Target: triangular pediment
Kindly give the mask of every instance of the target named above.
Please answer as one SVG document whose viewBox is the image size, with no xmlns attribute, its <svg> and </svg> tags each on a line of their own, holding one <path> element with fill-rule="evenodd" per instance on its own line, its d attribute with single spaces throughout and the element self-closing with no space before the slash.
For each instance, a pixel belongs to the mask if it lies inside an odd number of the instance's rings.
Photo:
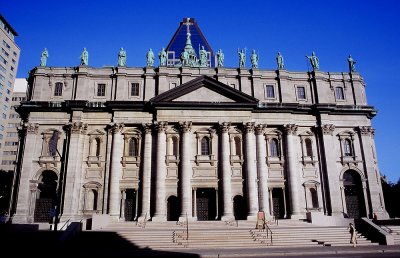
<svg viewBox="0 0 400 258">
<path fill-rule="evenodd" d="M 259 101 L 255 98 L 239 91 L 208 76 L 201 76 L 157 96 L 150 100 L 155 106 L 159 105 L 168 106 L 168 105 L 175 106 L 178 104 L 186 106 L 189 105 L 224 105 L 224 104 L 232 106 L 238 105 L 247 106 L 255 106 Z"/>
</svg>

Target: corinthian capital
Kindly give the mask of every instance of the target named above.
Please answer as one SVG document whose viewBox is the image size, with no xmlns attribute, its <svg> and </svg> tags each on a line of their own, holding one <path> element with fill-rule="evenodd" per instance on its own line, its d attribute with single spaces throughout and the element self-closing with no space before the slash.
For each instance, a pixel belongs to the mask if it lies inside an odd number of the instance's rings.
<svg viewBox="0 0 400 258">
<path fill-rule="evenodd" d="M 255 129 L 255 123 L 253 122 L 247 122 L 244 124 L 244 128 L 247 133 L 254 133 Z"/>
<path fill-rule="evenodd" d="M 375 132 L 375 128 L 374 130 L 371 126 L 361 126 L 357 129 L 360 131 L 361 135 L 363 135 L 374 136 Z"/>
<path fill-rule="evenodd" d="M 115 123 L 111 125 L 111 129 L 112 133 L 121 133 L 123 131 L 124 127 L 124 123 Z"/>
<path fill-rule="evenodd" d="M 86 131 L 88 126 L 86 123 L 76 121 L 74 122 L 70 122 L 68 123 L 69 129 L 70 129 L 72 134 L 77 134 L 82 133 L 83 135 Z"/>
<path fill-rule="evenodd" d="M 156 125 L 157 130 L 160 134 L 160 132 L 165 132 L 168 124 L 168 122 L 164 121 L 158 121 Z"/>
<path fill-rule="evenodd" d="M 179 125 L 180 129 L 183 133 L 187 132 L 191 132 L 190 131 L 192 127 L 192 122 L 190 121 L 182 121 L 184 122 L 179 122 Z"/>
<path fill-rule="evenodd" d="M 321 125 L 321 129 L 323 134 L 326 135 L 332 135 L 334 130 L 335 130 L 335 125 L 331 124 L 323 124 L 325 125 Z"/>
<path fill-rule="evenodd" d="M 266 125 L 262 124 L 259 124 L 255 126 L 255 131 L 257 135 L 263 134 L 264 132 L 264 128 L 265 130 Z"/>
<path fill-rule="evenodd" d="M 39 129 L 39 124 L 37 123 L 26 123 L 25 122 L 24 127 L 26 127 L 27 131 L 27 133 L 33 134 L 37 134 Z"/>
<path fill-rule="evenodd" d="M 297 129 L 298 129 L 298 125 L 294 124 L 286 124 L 284 127 L 286 134 L 296 135 Z"/>
<path fill-rule="evenodd" d="M 142 127 L 143 132 L 147 134 L 152 132 L 153 126 L 153 124 L 151 123 L 144 123 L 143 122 Z"/>
<path fill-rule="evenodd" d="M 223 122 L 219 124 L 219 128 L 222 133 L 227 133 L 229 131 L 231 124 L 228 122 Z"/>
</svg>

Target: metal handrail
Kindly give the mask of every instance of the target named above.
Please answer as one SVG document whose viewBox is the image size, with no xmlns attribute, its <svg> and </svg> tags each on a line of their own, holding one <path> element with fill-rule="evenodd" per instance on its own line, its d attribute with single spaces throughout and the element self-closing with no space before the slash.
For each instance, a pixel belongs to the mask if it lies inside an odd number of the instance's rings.
<svg viewBox="0 0 400 258">
<path fill-rule="evenodd" d="M 266 221 L 264 221 L 264 227 L 267 231 L 266 230 L 267 234 L 267 236 L 268 238 L 270 234 L 270 242 L 272 246 L 273 244 L 273 235 L 272 231 L 269 227 Z"/>
<path fill-rule="evenodd" d="M 66 226 L 71 219 L 68 219 L 60 229 L 61 230 Z M 56 225 L 55 224 L 55 226 L 56 226 Z"/>
</svg>

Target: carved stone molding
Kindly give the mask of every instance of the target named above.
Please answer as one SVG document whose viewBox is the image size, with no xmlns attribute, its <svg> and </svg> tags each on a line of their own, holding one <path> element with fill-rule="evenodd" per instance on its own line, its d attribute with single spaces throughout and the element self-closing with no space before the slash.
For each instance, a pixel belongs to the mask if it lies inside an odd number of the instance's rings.
<svg viewBox="0 0 400 258">
<path fill-rule="evenodd" d="M 360 130 L 361 135 L 372 136 L 376 135 L 375 134 L 375 129 L 370 126 L 362 126 L 358 127 L 359 132 Z"/>
<path fill-rule="evenodd" d="M 124 127 L 124 123 L 114 123 L 116 124 L 112 124 L 111 127 L 111 132 L 115 134 L 116 133 L 121 133 L 123 131 Z"/>
<path fill-rule="evenodd" d="M 33 134 L 37 134 L 39 129 L 39 124 L 37 123 L 25 123 L 24 126 L 27 130 L 27 133 Z"/>
<path fill-rule="evenodd" d="M 164 121 L 158 121 L 156 125 L 157 131 L 157 132 L 162 133 L 160 132 L 165 132 L 167 128 L 168 122 Z"/>
<path fill-rule="evenodd" d="M 331 124 L 323 124 L 325 125 L 321 125 L 321 129 L 323 134 L 326 135 L 332 135 L 335 129 L 335 125 Z"/>
<path fill-rule="evenodd" d="M 263 134 L 264 132 L 264 130 L 266 126 L 263 124 L 259 124 L 255 126 L 255 131 L 257 135 Z"/>
<path fill-rule="evenodd" d="M 145 134 L 151 133 L 153 128 L 153 124 L 151 123 L 143 123 L 142 125 L 142 129 Z"/>
<path fill-rule="evenodd" d="M 231 124 L 228 122 L 223 122 L 219 124 L 219 128 L 222 133 L 227 133 L 229 131 Z"/>
<path fill-rule="evenodd" d="M 179 127 L 180 129 L 183 133 L 190 132 L 192 128 L 192 121 L 182 121 L 184 122 L 179 122 Z"/>
<path fill-rule="evenodd" d="M 249 133 L 254 133 L 255 129 L 255 123 L 253 122 L 246 122 L 243 126 L 246 132 Z"/>
<path fill-rule="evenodd" d="M 298 129 L 298 125 L 294 124 L 286 124 L 284 127 L 286 134 L 296 135 L 297 129 Z"/>
</svg>

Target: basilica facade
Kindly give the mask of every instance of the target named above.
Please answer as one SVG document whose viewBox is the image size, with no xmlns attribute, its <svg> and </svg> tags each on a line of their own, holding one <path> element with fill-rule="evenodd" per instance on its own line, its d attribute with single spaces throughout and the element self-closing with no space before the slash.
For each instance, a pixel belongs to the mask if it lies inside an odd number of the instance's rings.
<svg viewBox="0 0 400 258">
<path fill-rule="evenodd" d="M 384 203 L 371 121 L 377 110 L 367 104 L 363 79 L 358 72 L 325 72 L 316 68 L 312 71 L 299 72 L 287 71 L 281 63 L 275 71 L 244 67 L 230 68 L 222 66 L 201 33 L 189 33 L 199 28 L 194 20 L 184 19 L 166 50 L 168 59 L 158 67 L 151 63 L 144 67 L 119 66 L 96 68 L 84 63 L 76 67 L 34 67 L 28 79 L 27 101 L 21 103 L 17 110 L 23 119 L 16 180 L 13 221 L 24 223 L 47 222 L 53 215 L 65 220 L 80 220 L 98 214 L 107 214 L 114 220 L 176 221 L 181 220 L 255 220 L 261 210 L 268 219 L 304 219 L 310 212 L 340 218 L 356 218 L 370 216 L 375 213 L 382 218 L 387 216 Z M 203 61 L 195 59 L 201 54 L 190 49 L 193 34 L 203 40 L 207 56 Z M 185 62 L 178 59 L 177 49 L 191 53 L 191 62 Z"/>
</svg>

